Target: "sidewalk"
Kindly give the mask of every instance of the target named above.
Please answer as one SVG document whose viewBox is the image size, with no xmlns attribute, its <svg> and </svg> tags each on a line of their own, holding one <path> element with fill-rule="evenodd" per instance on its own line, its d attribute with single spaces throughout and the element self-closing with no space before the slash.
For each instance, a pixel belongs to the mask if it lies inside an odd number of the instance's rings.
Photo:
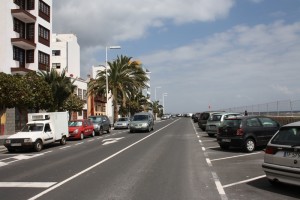
<svg viewBox="0 0 300 200">
<path fill-rule="evenodd" d="M 7 150 L 5 146 L 2 144 L 4 144 L 4 140 L 9 136 L 7 135 L 0 135 L 0 152 L 6 151 Z"/>
</svg>

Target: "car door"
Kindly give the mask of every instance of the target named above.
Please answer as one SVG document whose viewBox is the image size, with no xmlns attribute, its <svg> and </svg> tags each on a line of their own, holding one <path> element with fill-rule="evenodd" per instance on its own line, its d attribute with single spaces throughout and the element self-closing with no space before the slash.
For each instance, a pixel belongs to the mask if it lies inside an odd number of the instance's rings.
<svg viewBox="0 0 300 200">
<path fill-rule="evenodd" d="M 262 144 L 265 145 L 266 145 L 273 136 L 278 130 L 280 127 L 280 126 L 277 122 L 270 118 L 266 117 L 259 117 L 260 123 L 261 121 L 263 131 L 262 136 Z"/>
<path fill-rule="evenodd" d="M 45 144 L 50 143 L 54 140 L 53 131 L 51 128 L 49 123 L 46 123 L 44 129 L 43 135 L 43 139 Z"/>
<path fill-rule="evenodd" d="M 248 135 L 250 135 L 255 138 L 257 145 L 259 146 L 261 145 L 263 140 L 264 140 L 263 135 L 263 131 L 262 126 L 258 118 L 256 117 L 251 117 L 246 120 L 247 132 Z"/>
</svg>

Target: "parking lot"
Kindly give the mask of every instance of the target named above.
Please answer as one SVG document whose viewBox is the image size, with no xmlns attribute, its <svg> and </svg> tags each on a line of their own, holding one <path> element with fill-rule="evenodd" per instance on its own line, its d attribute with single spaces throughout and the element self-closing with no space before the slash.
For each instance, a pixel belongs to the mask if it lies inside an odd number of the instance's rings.
<svg viewBox="0 0 300 200">
<path fill-rule="evenodd" d="M 275 200 L 280 199 L 284 199 L 291 200 L 300 198 L 300 187 L 282 184 L 274 186 L 269 183 L 262 168 L 264 153 L 263 149 L 256 150 L 252 153 L 246 153 L 239 149 L 222 150 L 219 146 L 215 137 L 210 137 L 198 127 L 197 123 L 193 123 L 197 137 L 203 153 L 205 155 L 207 164 L 211 167 L 212 174 L 219 192 L 224 198 L 222 199 L 235 199 L 239 200 L 244 199 L 271 199 Z"/>
</svg>

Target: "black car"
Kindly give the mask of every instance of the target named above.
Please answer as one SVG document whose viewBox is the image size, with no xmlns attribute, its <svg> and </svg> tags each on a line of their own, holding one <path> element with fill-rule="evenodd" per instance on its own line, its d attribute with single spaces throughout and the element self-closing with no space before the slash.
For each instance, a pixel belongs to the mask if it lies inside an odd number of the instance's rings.
<svg viewBox="0 0 300 200">
<path fill-rule="evenodd" d="M 192 118 L 194 123 L 197 123 L 200 117 L 201 113 L 195 113 Z"/>
<path fill-rule="evenodd" d="M 274 120 L 269 117 L 261 116 L 246 116 L 242 117 L 235 117 L 226 119 L 219 128 L 217 135 L 217 140 L 219 144 L 222 149 L 227 149 L 230 147 L 239 147 L 243 148 L 247 152 L 252 152 L 259 146 L 266 146 L 269 141 L 272 137 L 278 130 L 280 128 L 280 124 Z"/>
</svg>

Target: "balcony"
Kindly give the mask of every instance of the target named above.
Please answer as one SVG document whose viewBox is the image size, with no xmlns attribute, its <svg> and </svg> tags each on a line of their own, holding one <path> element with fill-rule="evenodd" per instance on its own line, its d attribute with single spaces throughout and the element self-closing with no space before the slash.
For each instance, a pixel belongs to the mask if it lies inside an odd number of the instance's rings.
<svg viewBox="0 0 300 200">
<path fill-rule="evenodd" d="M 34 71 L 27 68 L 19 67 L 14 67 L 16 68 L 11 68 L 11 74 L 17 74 L 24 75 L 28 73 L 29 72 L 30 72 Z"/>
<path fill-rule="evenodd" d="M 13 38 L 12 37 L 11 42 L 14 46 L 16 46 L 25 50 L 34 49 L 36 48 L 36 44 L 33 42 L 29 40 L 22 38 Z"/>
<path fill-rule="evenodd" d="M 25 10 L 21 9 L 12 9 L 11 12 L 13 17 L 14 17 L 25 23 L 35 23 L 36 21 L 36 17 Z"/>
</svg>

